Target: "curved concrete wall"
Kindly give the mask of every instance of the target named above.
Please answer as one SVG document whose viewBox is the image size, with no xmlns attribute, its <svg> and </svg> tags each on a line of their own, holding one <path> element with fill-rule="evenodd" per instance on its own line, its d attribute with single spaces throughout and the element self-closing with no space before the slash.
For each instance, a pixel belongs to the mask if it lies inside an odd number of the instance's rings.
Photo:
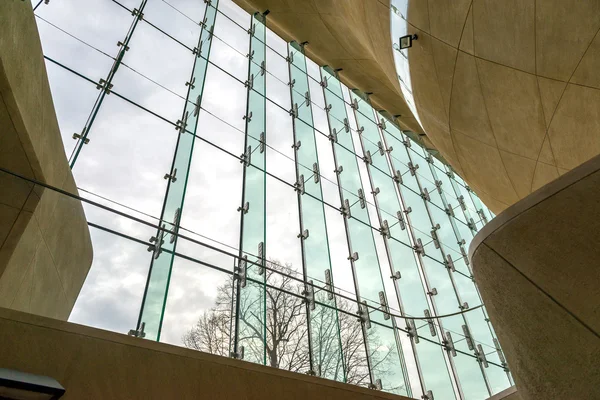
<svg viewBox="0 0 600 400">
<path fill-rule="evenodd" d="M 598 366 L 600 355 L 600 222 L 600 155 L 596 157 L 571 171 L 502 212 L 477 234 L 470 246 L 470 255 L 476 281 L 490 317 L 503 348 L 516 383 L 519 395 L 523 399 L 600 399 L 600 370 Z"/>
<path fill-rule="evenodd" d="M 410 50 L 409 63 L 416 106 L 428 138 L 493 211 L 497 213 L 600 152 L 600 0 L 565 1 L 561 0 L 409 0 L 408 20 L 419 37 Z"/>
<path fill-rule="evenodd" d="M 92 248 L 86 219 L 80 202 L 0 172 L 0 307 L 6 307 L 60 319 L 67 319 L 86 277 L 92 261 Z M 0 167 L 76 194 L 77 189 L 67 162 L 55 113 L 37 29 L 30 1 L 4 0 L 0 2 Z"/>
</svg>

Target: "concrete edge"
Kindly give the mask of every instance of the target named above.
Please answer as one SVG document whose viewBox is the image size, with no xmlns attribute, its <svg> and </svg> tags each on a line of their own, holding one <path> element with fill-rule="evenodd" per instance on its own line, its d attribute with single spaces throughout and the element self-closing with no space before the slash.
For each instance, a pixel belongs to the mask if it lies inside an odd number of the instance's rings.
<svg viewBox="0 0 600 400">
<path fill-rule="evenodd" d="M 483 227 L 475 236 L 469 246 L 468 256 L 471 261 L 475 253 L 479 246 L 490 236 L 496 231 L 508 223 L 513 219 L 547 199 L 592 174 L 600 169 L 600 155 L 598 155 L 569 171 L 563 175 L 538 189 L 519 201 L 504 210 Z"/>
<path fill-rule="evenodd" d="M 374 399 L 399 400 L 408 400 L 409 398 L 363 387 L 339 382 L 317 377 L 256 364 L 241 360 L 237 360 L 174 345 L 137 338 L 123 334 L 41 316 L 0 307 L 0 319 L 17 322 L 63 332 L 69 334 L 78 335 L 122 345 L 136 347 L 147 350 L 188 358 L 193 358 L 209 363 L 219 364 L 258 372 L 287 379 L 291 379 L 353 392 L 357 392 L 369 395 Z"/>
</svg>

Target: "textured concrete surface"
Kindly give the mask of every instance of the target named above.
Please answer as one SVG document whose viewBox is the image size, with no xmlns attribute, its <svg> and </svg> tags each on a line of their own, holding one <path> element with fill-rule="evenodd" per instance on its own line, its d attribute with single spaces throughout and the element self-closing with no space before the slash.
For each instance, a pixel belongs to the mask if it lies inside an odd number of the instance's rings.
<svg viewBox="0 0 600 400">
<path fill-rule="evenodd" d="M 435 146 L 495 213 L 500 211 L 571 169 L 600 153 L 600 34 L 600 1 L 526 0 L 409 0 L 408 18 L 419 38 L 410 50 L 409 63 L 416 106 L 425 131 Z"/>
<path fill-rule="evenodd" d="M 62 399 L 128 399 L 164 399 L 283 400 L 329 399 L 334 400 L 401 400 L 407 398 L 364 388 L 213 355 L 201 352 L 47 318 L 0 308 L 0 343 L 12 343 L 0 352 L 0 365 L 5 368 L 52 377 L 65 387 L 66 393 Z"/>
<path fill-rule="evenodd" d="M 597 366 L 600 355 L 600 258 L 600 201 L 600 156 L 596 156 L 505 210 L 481 230 L 473 240 L 470 249 L 475 278 L 491 319 L 504 350 L 522 400 L 535 399 L 600 398 L 600 370 Z"/>
<path fill-rule="evenodd" d="M 393 58 L 390 28 L 390 0 L 232 0 L 250 13 L 270 10 L 267 19 L 267 26 L 287 41 L 295 40 L 299 43 L 309 41 L 306 51 L 307 56 L 320 65 L 328 65 L 335 69 L 343 68 L 339 73 L 341 81 L 351 88 L 357 88 L 364 92 L 373 92 L 371 99 L 375 108 L 384 109 L 394 115 L 401 115 L 397 121 L 406 129 L 419 133 L 424 133 L 402 97 Z"/>
<path fill-rule="evenodd" d="M 61 319 L 67 319 L 91 265 L 92 250 L 88 227 L 81 203 L 0 171 L 0 276 L 0 306 L 13 308 Z M 77 189 L 66 159 L 46 73 L 41 46 L 30 2 L 15 0 L 0 1 L 0 166 L 21 175 L 77 194 Z"/>
</svg>

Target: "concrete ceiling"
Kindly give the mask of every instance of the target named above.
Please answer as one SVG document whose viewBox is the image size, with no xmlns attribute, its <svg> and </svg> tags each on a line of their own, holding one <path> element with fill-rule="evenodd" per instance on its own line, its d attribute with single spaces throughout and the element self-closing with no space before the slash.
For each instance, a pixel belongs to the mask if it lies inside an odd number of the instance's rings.
<svg viewBox="0 0 600 400">
<path fill-rule="evenodd" d="M 405 129 L 424 134 L 422 129 L 410 111 L 401 93 L 393 58 L 390 28 L 390 9 L 389 0 L 232 0 L 250 13 L 270 10 L 267 19 L 267 26 L 287 41 L 310 42 L 306 49 L 307 56 L 320 65 L 328 65 L 333 68 L 342 68 L 339 74 L 342 81 L 350 88 L 357 88 L 364 92 L 372 92 L 371 99 L 375 108 L 383 109 L 394 115 L 401 115 L 396 121 Z M 427 146 L 432 144 L 426 140 Z"/>
</svg>

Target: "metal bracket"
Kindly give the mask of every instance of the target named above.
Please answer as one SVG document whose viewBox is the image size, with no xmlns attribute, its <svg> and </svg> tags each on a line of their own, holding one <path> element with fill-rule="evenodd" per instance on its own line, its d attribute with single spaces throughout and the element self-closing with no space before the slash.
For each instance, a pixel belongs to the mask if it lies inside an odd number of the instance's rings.
<svg viewBox="0 0 600 400">
<path fill-rule="evenodd" d="M 396 280 L 401 279 L 401 275 L 400 271 L 396 271 L 389 277 L 393 280 Z"/>
<path fill-rule="evenodd" d="M 437 234 L 437 230 L 441 229 L 439 224 L 435 224 L 437 225 L 431 230 L 431 237 L 432 237 L 435 248 L 438 249 L 440 248 L 440 242 Z"/>
<path fill-rule="evenodd" d="M 246 57 L 251 61 L 253 59 L 255 52 L 255 50 L 252 50 L 252 52 L 248 54 L 247 55 Z"/>
<path fill-rule="evenodd" d="M 430 390 L 428 390 L 422 397 L 423 400 L 434 400 L 433 392 Z"/>
<path fill-rule="evenodd" d="M 308 90 L 305 94 L 305 96 L 306 106 L 309 107 L 311 102 L 310 92 Z"/>
<path fill-rule="evenodd" d="M 369 389 L 378 390 L 382 390 L 382 383 L 381 379 L 376 379 L 374 384 L 369 384 Z"/>
<path fill-rule="evenodd" d="M 454 211 L 453 208 L 450 203 L 448 203 L 448 207 L 444 209 L 446 210 L 445 211 L 448 216 L 455 217 Z"/>
<path fill-rule="evenodd" d="M 385 152 L 384 146 L 383 145 L 381 141 L 378 141 L 377 145 L 378 147 L 379 152 L 381 156 L 384 156 Z"/>
<path fill-rule="evenodd" d="M 289 85 L 292 89 L 295 85 L 296 81 L 297 80 L 293 79 L 289 82 L 288 83 L 288 87 Z"/>
<path fill-rule="evenodd" d="M 243 116 L 243 120 L 246 120 L 248 124 L 249 122 L 250 124 L 253 115 L 252 111 L 250 111 L 248 115 Z"/>
<path fill-rule="evenodd" d="M 104 91 L 108 96 L 111 92 L 112 87 L 113 89 L 113 84 L 109 84 L 106 80 L 102 79 L 100 79 L 98 85 L 97 83 L 96 89 L 100 90 L 104 90 Z"/>
<path fill-rule="evenodd" d="M 432 164 L 434 163 L 433 158 L 431 154 L 428 154 L 425 158 L 428 163 Z"/>
<path fill-rule="evenodd" d="M 369 150 L 367 150 L 364 155 L 363 160 L 366 164 L 372 164 L 372 159 L 371 154 Z"/>
<path fill-rule="evenodd" d="M 465 310 L 469 309 L 469 305 L 468 302 L 463 302 L 460 306 L 459 304 L 459 309 L 464 311 Z"/>
<path fill-rule="evenodd" d="M 315 301 L 314 290 L 313 280 L 309 280 L 305 285 L 305 289 L 301 292 L 304 297 L 304 302 L 309 305 L 310 311 L 314 311 L 316 307 Z"/>
<path fill-rule="evenodd" d="M 415 343 L 417 344 L 419 343 L 419 339 L 417 330 L 413 319 L 407 319 L 406 322 L 407 322 L 406 329 L 409 337 L 413 338 Z"/>
<path fill-rule="evenodd" d="M 445 338 L 442 343 L 445 348 L 448 352 L 452 354 L 453 357 L 457 357 L 455 356 L 457 355 L 453 339 L 451 334 L 448 330 L 445 333 Z"/>
<path fill-rule="evenodd" d="M 486 225 L 488 222 L 488 220 L 482 208 L 477 211 L 477 213 L 484 222 Z"/>
<path fill-rule="evenodd" d="M 244 86 L 250 91 L 253 89 L 254 79 L 254 74 L 250 74 L 249 79 L 244 82 Z"/>
<path fill-rule="evenodd" d="M 296 103 L 295 102 L 292 108 L 289 112 L 289 115 L 293 117 L 294 118 L 298 118 L 299 113 L 298 108 L 298 104 Z"/>
<path fill-rule="evenodd" d="M 293 63 L 294 59 L 294 53 L 292 52 L 291 51 L 287 57 L 286 56 L 286 61 L 289 63 Z"/>
<path fill-rule="evenodd" d="M 413 164 L 412 162 L 409 162 L 408 165 L 410 172 L 412 176 L 415 176 L 416 172 L 416 171 L 419 167 L 419 165 L 418 164 L 414 165 Z"/>
<path fill-rule="evenodd" d="M 446 174 L 449 178 L 454 179 L 455 177 L 454 173 L 451 171 L 447 171 Z"/>
<path fill-rule="evenodd" d="M 434 336 L 437 334 L 435 328 L 433 321 L 431 318 L 431 315 L 429 309 L 425 309 L 424 312 L 425 317 L 427 317 L 426 321 L 427 321 L 431 335 Z"/>
<path fill-rule="evenodd" d="M 136 8 L 134 8 L 131 13 L 132 16 L 137 16 L 138 20 L 142 20 L 144 15 L 141 11 Z"/>
<path fill-rule="evenodd" d="M 320 82 L 320 84 L 323 88 L 327 88 L 328 87 L 328 83 L 326 75 Z"/>
<path fill-rule="evenodd" d="M 411 145 L 411 140 L 407 138 L 405 138 L 407 139 L 401 142 L 405 145 L 405 147 L 409 148 L 413 145 Z"/>
<path fill-rule="evenodd" d="M 301 142 L 300 140 L 298 141 L 291 146 L 293 149 L 298 150 L 301 146 Z"/>
<path fill-rule="evenodd" d="M 242 214 L 247 214 L 249 210 L 249 202 L 245 202 L 243 206 L 239 207 L 238 208 L 237 210 L 238 212 L 241 211 L 244 213 Z"/>
<path fill-rule="evenodd" d="M 348 119 L 349 118 L 344 118 L 343 122 L 345 131 L 348 133 L 350 132 L 350 125 Z"/>
<path fill-rule="evenodd" d="M 379 299 L 384 318 L 384 320 L 389 320 L 390 318 L 389 309 L 386 298 L 385 299 L 385 294 L 382 290 L 379 293 Z"/>
<path fill-rule="evenodd" d="M 464 196 L 462 195 L 457 198 L 461 207 L 463 211 L 466 211 L 466 205 L 464 200 Z"/>
<path fill-rule="evenodd" d="M 391 238 L 390 229 L 389 225 L 387 220 L 383 220 L 381 226 L 380 231 L 381 235 L 389 239 Z"/>
<path fill-rule="evenodd" d="M 133 329 L 129 330 L 128 335 L 129 336 L 137 337 L 140 338 L 144 338 L 146 335 L 144 331 L 145 329 L 145 322 L 142 322 L 139 330 L 135 329 Z"/>
<path fill-rule="evenodd" d="M 339 176 L 343 171 L 343 166 L 340 165 L 339 167 L 334 170 L 334 173 Z"/>
<path fill-rule="evenodd" d="M 327 293 L 327 298 L 330 300 L 334 299 L 333 286 L 331 274 L 331 270 L 327 269 L 325 271 L 325 278 Z"/>
<path fill-rule="evenodd" d="M 164 238 L 165 224 L 161 224 L 163 225 L 158 229 L 157 236 L 153 236 L 148 240 L 151 244 L 147 249 L 149 252 L 153 252 L 154 259 L 158 259 L 162 251 L 162 246 L 164 243 Z"/>
<path fill-rule="evenodd" d="M 186 88 L 187 87 L 190 87 L 192 90 L 195 89 L 195 82 L 196 78 L 194 76 L 191 81 L 185 83 Z"/>
<path fill-rule="evenodd" d="M 507 369 L 507 365 L 505 357 L 501 348 L 499 342 L 496 338 L 493 338 L 493 340 L 497 353 L 502 365 L 505 369 Z"/>
<path fill-rule="evenodd" d="M 265 259 L 264 242 L 259 242 L 258 247 L 258 259 L 259 263 L 258 267 L 259 267 L 258 271 L 258 275 L 263 275 L 264 273 L 265 267 L 264 269 Z"/>
<path fill-rule="evenodd" d="M 239 346 L 239 351 L 238 353 L 232 352 L 230 354 L 231 357 L 237 359 L 244 359 L 244 346 Z"/>
<path fill-rule="evenodd" d="M 360 126 L 362 127 L 358 128 L 356 132 L 360 135 L 362 135 L 364 131 L 364 126 Z"/>
<path fill-rule="evenodd" d="M 201 95 L 198 95 L 197 97 L 197 101 L 196 101 L 193 113 L 194 116 L 198 116 L 200 109 Z"/>
<path fill-rule="evenodd" d="M 369 308 L 368 308 L 366 300 L 363 300 L 363 301 L 359 303 L 359 309 L 357 313 L 359 317 L 359 321 L 367 328 L 365 329 L 369 329 L 371 328 L 371 324 L 369 312 Z"/>
<path fill-rule="evenodd" d="M 304 231 L 297 235 L 297 237 L 303 239 L 301 240 L 306 240 L 309 236 L 309 231 L 308 229 L 304 229 Z"/>
<path fill-rule="evenodd" d="M 383 130 L 385 130 L 387 127 L 384 119 L 381 119 L 378 125 L 379 128 Z"/>
<path fill-rule="evenodd" d="M 123 43 L 124 42 L 118 41 L 117 46 L 119 47 L 123 47 L 124 51 L 127 51 L 131 48 Z"/>
<path fill-rule="evenodd" d="M 239 284 L 242 289 L 246 286 L 247 266 L 247 255 L 245 255 L 238 261 L 238 265 L 237 269 L 234 274 L 234 277 L 239 280 Z"/>
<path fill-rule="evenodd" d="M 189 111 L 186 111 L 182 119 L 183 120 L 179 120 L 176 122 L 175 129 L 180 131 L 181 135 L 182 134 L 186 131 L 187 125 L 187 121 L 189 117 Z"/>
<path fill-rule="evenodd" d="M 463 333 L 469 349 L 472 350 L 474 350 L 474 345 L 469 329 L 467 325 L 462 325 L 462 327 Z"/>
<path fill-rule="evenodd" d="M 298 192 L 303 195 L 305 192 L 304 175 L 300 175 L 298 180 L 294 185 L 294 189 L 297 193 Z"/>
<path fill-rule="evenodd" d="M 473 219 L 471 218 L 469 218 L 469 222 L 467 224 L 468 227 L 473 231 L 477 232 L 477 228 L 475 223 Z"/>
<path fill-rule="evenodd" d="M 446 257 L 446 261 L 444 261 L 444 263 L 447 269 L 449 269 L 453 272 L 457 271 L 455 269 L 454 263 L 450 254 L 449 253 Z"/>
<path fill-rule="evenodd" d="M 262 132 L 259 137 L 259 151 L 260 153 L 264 153 L 266 144 L 265 135 L 265 134 L 266 133 Z"/>
<path fill-rule="evenodd" d="M 90 139 L 86 137 L 84 140 L 83 135 L 83 131 L 82 134 L 80 134 L 74 133 L 72 136 L 73 139 L 82 139 L 84 144 L 88 144 L 90 140 Z"/>
<path fill-rule="evenodd" d="M 359 258 L 359 256 L 357 252 L 353 252 L 347 259 L 351 261 L 355 261 L 354 262 L 358 260 Z"/>
<path fill-rule="evenodd" d="M 253 37 L 255 34 L 256 28 L 256 24 L 254 23 L 247 31 L 248 34 Z"/>
<path fill-rule="evenodd" d="M 426 293 L 430 296 L 434 296 L 438 294 L 438 292 L 436 288 L 434 288 L 436 287 L 432 288 Z"/>
<path fill-rule="evenodd" d="M 358 197 L 361 210 L 362 208 L 363 210 L 366 206 L 366 201 L 363 190 L 362 189 L 358 189 Z"/>
<path fill-rule="evenodd" d="M 425 252 L 424 247 L 420 238 L 417 238 L 416 241 L 415 246 L 414 244 L 413 249 L 417 254 L 421 254 L 423 256 L 425 256 Z"/>
<path fill-rule="evenodd" d="M 372 193 L 374 197 L 375 196 L 379 194 L 380 192 L 380 191 L 379 187 L 376 187 L 372 192 L 371 190 L 371 195 Z"/>
<path fill-rule="evenodd" d="M 334 128 L 328 137 L 331 142 L 335 142 L 336 143 L 338 142 L 336 129 Z"/>
<path fill-rule="evenodd" d="M 320 177 L 318 164 L 317 163 L 313 163 L 313 178 L 315 183 L 319 183 Z"/>
<path fill-rule="evenodd" d="M 266 71 L 266 64 L 265 60 L 262 60 L 260 66 L 260 75 L 263 76 L 265 75 Z"/>
<path fill-rule="evenodd" d="M 164 179 L 171 179 L 169 180 L 173 183 L 177 181 L 177 168 L 175 168 L 171 174 L 166 174 L 164 175 Z"/>
<path fill-rule="evenodd" d="M 400 225 L 401 230 L 405 230 L 406 229 L 406 225 L 404 217 L 402 211 L 397 211 L 398 224 Z"/>
<path fill-rule="evenodd" d="M 344 199 L 342 206 L 340 207 L 340 211 L 342 215 L 348 219 L 352 218 L 351 217 L 351 207 L 349 203 L 348 199 Z"/>
<path fill-rule="evenodd" d="M 171 231 L 170 244 L 174 243 L 177 236 L 178 231 L 180 222 L 181 214 L 181 208 L 178 208 L 175 210 L 173 222 L 173 227 Z"/>
<path fill-rule="evenodd" d="M 251 163 L 251 157 L 252 151 L 251 146 L 248 146 L 246 150 L 246 152 L 241 155 L 240 156 L 240 163 L 242 163 L 247 167 L 249 167 Z"/>
<path fill-rule="evenodd" d="M 350 105 L 350 106 L 352 109 L 357 110 L 359 109 L 358 101 L 355 97 L 355 99 L 353 99 Z"/>
<path fill-rule="evenodd" d="M 477 344 L 476 356 L 477 356 L 479 362 L 483 364 L 484 368 L 488 368 L 489 366 L 488 362 L 487 361 L 486 356 L 481 344 Z"/>
<path fill-rule="evenodd" d="M 437 190 L 440 195 L 442 194 L 442 187 L 441 189 L 443 182 L 440 180 L 435 180 L 435 185 Z"/>
<path fill-rule="evenodd" d="M 326 113 L 329 113 L 330 112 L 332 108 L 332 104 L 328 104 L 330 105 L 327 105 L 324 109 Z"/>
<path fill-rule="evenodd" d="M 423 188 L 420 197 L 424 200 L 431 201 L 430 195 L 427 188 Z"/>
</svg>

